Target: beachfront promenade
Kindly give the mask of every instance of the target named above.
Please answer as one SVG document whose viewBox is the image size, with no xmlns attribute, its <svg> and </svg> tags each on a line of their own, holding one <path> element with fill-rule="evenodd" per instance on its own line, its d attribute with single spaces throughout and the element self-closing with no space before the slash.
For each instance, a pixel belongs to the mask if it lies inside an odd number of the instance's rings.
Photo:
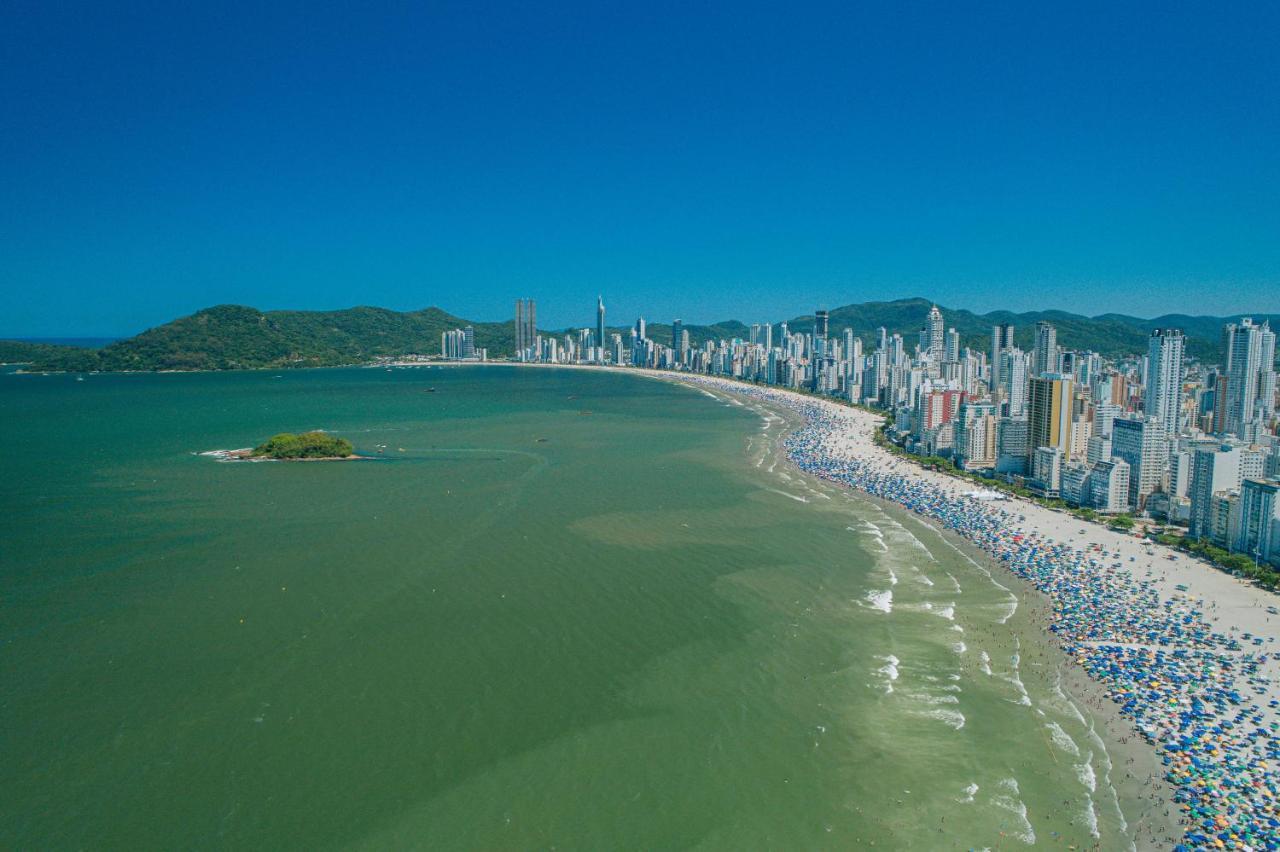
<svg viewBox="0 0 1280 852">
<path fill-rule="evenodd" d="M 1066 655 L 1100 683 L 1137 731 L 1157 749 L 1186 820 L 1183 848 L 1280 849 L 1280 824 L 1276 804 L 1280 789 L 1280 719 L 1275 710 L 1280 665 L 1273 640 L 1280 618 L 1267 612 L 1278 597 L 1170 550 L 1020 499 L 986 502 L 966 496 L 973 484 L 892 455 L 873 440 L 881 417 L 834 402 L 778 389 L 700 375 L 642 371 L 651 375 L 747 396 L 791 409 L 802 418 L 802 425 L 785 440 L 788 457 L 804 472 L 894 502 L 967 539 L 1047 596 L 1052 605 L 1050 627 Z"/>
</svg>

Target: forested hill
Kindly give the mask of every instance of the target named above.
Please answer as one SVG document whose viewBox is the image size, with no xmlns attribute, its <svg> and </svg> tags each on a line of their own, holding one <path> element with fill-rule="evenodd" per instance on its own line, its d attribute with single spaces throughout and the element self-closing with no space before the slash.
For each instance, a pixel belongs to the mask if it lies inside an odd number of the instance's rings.
<svg viewBox="0 0 1280 852">
<path fill-rule="evenodd" d="M 207 370 L 325 366 L 364 363 L 380 357 L 439 353 L 442 332 L 467 325 L 474 326 L 476 347 L 486 348 L 492 358 L 509 356 L 513 348 L 514 322 L 487 323 L 464 320 L 435 307 L 406 313 L 368 306 L 335 311 L 261 311 L 249 307 L 226 305 L 205 309 L 97 350 L 0 340 L 0 362 L 22 362 L 37 370 Z M 956 328 L 966 346 L 987 350 L 993 323 L 1014 323 L 1019 345 L 1030 349 L 1035 322 L 1045 319 L 1056 326 L 1061 347 L 1096 351 L 1111 357 L 1144 353 L 1151 328 L 1180 327 L 1187 333 L 1189 354 L 1207 362 L 1218 362 L 1222 325 L 1239 317 L 1168 315 L 1147 320 L 1113 313 L 1092 318 L 1060 311 L 1025 313 L 996 312 L 981 314 L 941 307 L 946 326 Z M 912 347 L 932 303 L 921 298 L 854 304 L 830 310 L 830 333 L 839 336 L 848 327 L 872 347 L 879 326 L 903 335 Z M 747 337 L 750 325 L 734 320 L 710 325 L 685 325 L 695 346 L 709 339 Z M 649 323 L 648 336 L 662 343 L 671 342 L 671 325 Z M 810 314 L 787 321 L 791 330 L 811 330 L 814 318 Z M 1255 321 L 1271 320 L 1273 327 L 1280 326 L 1279 314 L 1254 314 Z M 613 328 L 625 337 L 629 328 Z"/>
<path fill-rule="evenodd" d="M 496 354 L 506 354 L 511 348 L 513 323 L 471 323 L 434 308 L 405 313 L 367 306 L 335 311 L 262 311 L 247 307 L 227 305 L 208 308 L 95 351 L 61 347 L 53 356 L 31 358 L 31 369 L 70 370 L 210 370 L 328 366 L 362 363 L 379 357 L 440 352 L 441 332 L 469 324 L 474 326 L 476 347 L 487 347 Z"/>
</svg>

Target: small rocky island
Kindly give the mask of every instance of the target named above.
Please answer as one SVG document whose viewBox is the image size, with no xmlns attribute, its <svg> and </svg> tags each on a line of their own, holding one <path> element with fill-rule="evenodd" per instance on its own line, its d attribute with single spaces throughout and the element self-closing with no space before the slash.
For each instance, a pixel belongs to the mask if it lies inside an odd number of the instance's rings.
<svg viewBox="0 0 1280 852">
<path fill-rule="evenodd" d="M 323 431 L 316 430 L 302 433 L 279 433 L 257 447 L 232 450 L 217 450 L 205 452 L 200 454 L 226 461 L 267 461 L 272 460 L 293 461 L 349 460 L 363 458 L 354 453 L 353 445 L 346 439 L 333 436 Z"/>
</svg>

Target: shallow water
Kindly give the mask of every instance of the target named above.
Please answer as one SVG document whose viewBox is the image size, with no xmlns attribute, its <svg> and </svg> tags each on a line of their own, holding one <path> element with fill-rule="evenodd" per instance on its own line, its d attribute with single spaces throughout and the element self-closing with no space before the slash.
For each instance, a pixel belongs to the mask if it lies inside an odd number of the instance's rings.
<svg viewBox="0 0 1280 852">
<path fill-rule="evenodd" d="M 5 734 L 0 744 L 0 844 L 8 847 L 253 845 L 472 848 L 846 848 L 874 840 L 881 847 L 935 849 L 1059 842 L 1129 846 L 1107 749 L 1087 711 L 1060 688 L 1059 655 L 1049 650 L 1008 583 L 914 518 L 799 475 L 780 455 L 787 419 L 753 404 L 627 374 L 492 367 L 66 378 L 0 374 L 0 437 L 3 441 L 0 698 Z M 223 464 L 191 453 L 250 445 L 277 431 L 330 428 L 379 461 L 323 464 Z"/>
</svg>

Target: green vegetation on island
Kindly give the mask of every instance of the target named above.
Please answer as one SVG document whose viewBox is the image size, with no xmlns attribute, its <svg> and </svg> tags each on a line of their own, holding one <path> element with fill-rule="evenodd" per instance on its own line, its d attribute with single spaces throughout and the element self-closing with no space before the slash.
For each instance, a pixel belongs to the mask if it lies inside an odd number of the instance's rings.
<svg viewBox="0 0 1280 852">
<path fill-rule="evenodd" d="M 250 457 L 285 460 L 310 459 L 331 459 L 348 458 L 354 455 L 353 445 L 347 440 L 330 435 L 321 431 L 310 431 L 299 434 L 291 433 L 279 433 L 254 449 Z"/>
<path fill-rule="evenodd" d="M 89 349 L 0 341 L 0 360 L 29 363 L 31 370 L 96 371 L 222 370 L 353 365 L 402 356 L 439 354 L 443 331 L 472 325 L 476 348 L 485 348 L 492 359 L 511 355 L 514 347 L 514 322 L 471 322 L 434 307 L 406 313 L 368 306 L 334 311 L 262 311 L 245 306 L 224 305 L 208 308 L 98 349 Z M 945 324 L 958 330 L 963 345 L 987 352 L 993 323 L 1014 323 L 1018 345 L 1028 350 L 1037 320 L 1053 322 L 1062 346 L 1114 357 L 1146 353 L 1151 328 L 1176 326 L 1186 331 L 1188 354 L 1212 363 L 1220 359 L 1220 337 L 1223 324 L 1236 318 L 1171 315 L 1148 319 L 1111 314 L 1091 318 L 1058 310 L 1017 314 L 1004 311 L 983 314 L 942 308 Z M 868 347 L 874 347 L 879 327 L 912 341 L 932 303 L 919 298 L 848 305 L 830 310 L 830 334 L 840 336 L 849 328 Z M 709 340 L 747 338 L 751 328 L 737 319 L 709 325 L 686 325 L 693 347 Z M 648 336 L 661 343 L 670 343 L 671 325 L 649 323 Z M 812 314 L 787 321 L 791 331 L 808 331 L 814 326 Z M 1280 324 L 1280 314 L 1254 314 L 1254 318 Z M 606 329 L 627 336 L 630 327 Z"/>
</svg>

